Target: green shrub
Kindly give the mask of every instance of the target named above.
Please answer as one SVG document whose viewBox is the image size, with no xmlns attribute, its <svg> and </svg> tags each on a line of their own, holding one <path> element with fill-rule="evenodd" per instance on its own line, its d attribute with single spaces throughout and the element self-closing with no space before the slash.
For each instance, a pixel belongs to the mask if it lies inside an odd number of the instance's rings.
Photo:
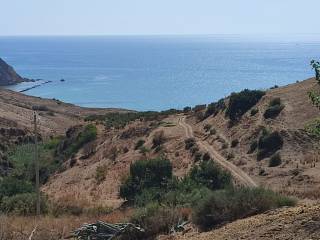
<svg viewBox="0 0 320 240">
<path fill-rule="evenodd" d="M 210 129 L 210 135 L 215 135 L 217 131 L 215 130 L 217 129 L 212 128 L 214 129 Z"/>
<path fill-rule="evenodd" d="M 319 137 L 320 135 L 320 118 L 317 118 L 315 119 L 310 122 L 306 124 L 305 129 L 308 133 L 312 135 L 317 136 Z"/>
<path fill-rule="evenodd" d="M 278 105 L 281 105 L 281 100 L 278 96 L 277 98 L 273 98 L 269 103 L 269 105 L 270 107 Z"/>
<path fill-rule="evenodd" d="M 150 149 L 149 149 L 144 146 L 140 147 L 140 148 L 139 152 L 144 155 L 146 155 L 149 151 L 150 153 Z"/>
<path fill-rule="evenodd" d="M 32 106 L 32 110 L 35 111 L 49 111 L 48 107 L 44 105 L 40 105 L 38 106 Z"/>
<path fill-rule="evenodd" d="M 258 141 L 254 140 L 250 145 L 250 147 L 247 153 L 250 154 L 251 154 L 257 149 L 258 145 Z"/>
<path fill-rule="evenodd" d="M 266 110 L 264 114 L 264 118 L 268 119 L 271 118 L 276 118 L 284 108 L 284 105 L 281 103 L 281 99 L 279 98 L 274 98 L 269 102 L 269 106 Z"/>
<path fill-rule="evenodd" d="M 246 89 L 238 93 L 232 93 L 229 100 L 229 104 L 227 109 L 226 114 L 230 119 L 232 121 L 236 121 L 240 119 L 242 115 L 248 111 L 251 108 L 265 95 L 265 91 L 254 90 L 250 90 Z"/>
<path fill-rule="evenodd" d="M 196 140 L 193 138 L 189 138 L 185 140 L 185 149 L 188 150 L 192 148 L 196 143 Z"/>
<path fill-rule="evenodd" d="M 192 168 L 189 176 L 191 180 L 192 180 L 196 183 L 206 187 L 212 190 L 221 189 L 227 186 L 231 185 L 231 175 L 227 172 L 223 170 L 212 161 L 209 161 L 205 162 L 201 162 L 199 166 L 195 166 Z"/>
<path fill-rule="evenodd" d="M 98 184 L 99 184 L 105 180 L 108 168 L 108 166 L 106 165 L 100 165 L 102 166 L 98 166 L 96 169 L 95 179 Z"/>
<path fill-rule="evenodd" d="M 169 205 L 167 206 L 172 206 L 191 207 L 198 203 L 200 200 L 204 199 L 207 195 L 211 193 L 211 190 L 204 186 L 196 182 L 189 177 L 188 176 L 178 181 L 173 185 L 174 187 L 163 196 L 162 200 L 162 204 Z"/>
<path fill-rule="evenodd" d="M 34 215 L 36 212 L 36 203 L 37 197 L 35 193 L 22 193 L 16 195 L 4 197 L 1 202 L 0 205 L 0 209 L 2 213 L 10 213 L 18 215 Z M 41 196 L 40 208 L 41 206 L 41 210 L 42 214 L 47 212 L 47 207 L 46 198 L 42 197 Z"/>
<path fill-rule="evenodd" d="M 179 113 L 180 111 L 173 109 L 172 109 L 160 112 L 151 111 L 143 112 L 127 112 L 123 113 L 115 112 L 111 112 L 104 115 L 91 115 L 86 117 L 84 121 L 104 121 L 105 123 L 106 128 L 112 128 L 119 129 L 123 128 L 129 123 L 138 120 L 146 121 L 150 121 L 161 120 L 170 115 L 173 114 Z"/>
<path fill-rule="evenodd" d="M 194 146 L 190 149 L 191 154 L 194 155 L 198 152 L 199 152 L 199 147 L 196 145 Z"/>
<path fill-rule="evenodd" d="M 277 105 L 269 107 L 268 107 L 265 112 L 264 114 L 264 118 L 268 119 L 271 118 L 276 118 L 284 108 L 284 105 Z"/>
<path fill-rule="evenodd" d="M 141 139 L 140 138 L 136 144 L 134 149 L 137 150 L 145 144 L 145 140 Z"/>
<path fill-rule="evenodd" d="M 204 118 L 206 118 L 212 115 L 215 116 L 220 112 L 218 111 L 223 111 L 226 107 L 224 99 L 221 99 L 217 102 L 215 102 L 208 104 L 207 108 L 204 115 Z"/>
<path fill-rule="evenodd" d="M 192 109 L 194 112 L 198 112 L 202 111 L 206 109 L 206 104 L 202 104 L 204 105 L 197 105 Z"/>
<path fill-rule="evenodd" d="M 166 188 L 172 178 L 172 166 L 169 160 L 160 158 L 149 160 L 140 160 L 136 162 L 130 166 L 130 174 L 126 181 L 121 185 L 120 190 L 120 196 L 125 199 L 130 200 L 134 200 L 137 195 L 141 194 L 143 190 L 155 188 L 156 189 Z"/>
<path fill-rule="evenodd" d="M 272 155 L 277 151 L 281 149 L 283 145 L 283 139 L 279 132 L 277 131 L 275 131 L 271 133 L 264 133 L 259 139 L 258 143 L 258 147 L 259 151 L 258 152 L 257 159 L 260 160 L 264 158 L 268 157 Z"/>
<path fill-rule="evenodd" d="M 202 159 L 203 161 L 207 161 L 211 160 L 211 157 L 209 153 L 207 152 L 203 154 Z"/>
<path fill-rule="evenodd" d="M 231 189 L 220 191 L 216 191 L 209 195 L 194 208 L 193 217 L 193 222 L 204 230 L 208 230 L 218 225 L 231 221 L 264 212 L 268 210 L 284 206 L 293 206 L 296 204 L 296 200 L 286 197 L 285 197 L 270 190 L 266 190 L 262 188 L 241 188 L 239 189 Z"/>
<path fill-rule="evenodd" d="M 192 110 L 191 107 L 187 106 L 188 107 L 184 107 L 183 112 L 186 113 L 190 112 Z"/>
<path fill-rule="evenodd" d="M 68 158 L 75 154 L 86 144 L 93 141 L 97 138 L 97 129 L 95 125 L 91 124 L 89 124 L 79 131 L 75 136 L 70 136 L 72 135 L 70 132 L 76 131 L 72 128 L 67 131 L 65 140 L 61 142 L 60 146 L 57 151 L 57 155 L 61 155 L 65 158 Z"/>
<path fill-rule="evenodd" d="M 259 111 L 257 108 L 253 108 L 250 112 L 251 117 L 252 116 L 256 115 Z"/>
<path fill-rule="evenodd" d="M 222 145 L 222 149 L 227 149 L 229 146 L 227 142 L 224 142 Z"/>
<path fill-rule="evenodd" d="M 16 178 L 30 182 L 35 182 L 34 149 L 34 144 L 26 144 L 18 145 L 14 146 L 8 154 L 8 158 L 9 162 L 13 165 L 13 169 L 10 171 L 10 175 Z M 55 157 L 55 152 L 54 145 L 57 143 L 51 143 L 52 139 L 51 141 L 42 143 L 40 141 L 38 145 L 38 150 L 40 174 L 40 182 L 45 183 L 48 179 L 50 175 L 54 172 L 60 167 L 61 167 L 61 163 Z"/>
<path fill-rule="evenodd" d="M 233 141 L 232 139 L 231 146 L 232 148 L 236 147 L 239 143 L 239 140 L 238 139 L 234 139 Z"/>
<path fill-rule="evenodd" d="M 167 207 L 161 206 L 156 203 L 150 203 L 145 208 L 141 208 L 136 211 L 130 221 L 142 227 L 145 231 L 144 236 L 140 236 L 137 238 L 130 236 L 130 239 L 134 240 L 143 239 L 152 239 L 160 234 L 169 234 L 172 228 L 179 224 L 183 219 L 182 215 L 180 214 L 178 209 L 174 208 Z"/>
<path fill-rule="evenodd" d="M 194 161 L 196 162 L 200 161 L 202 157 L 202 153 L 200 152 L 196 152 L 194 155 Z"/>
<path fill-rule="evenodd" d="M 29 193 L 33 192 L 34 190 L 33 186 L 32 185 L 30 182 L 24 180 L 20 180 L 17 178 L 9 176 L 10 177 L 5 177 L 2 179 L 0 179 L 0 201 L 1 203 L 1 199 L 5 197 L 11 197 L 18 194 Z"/>
<path fill-rule="evenodd" d="M 159 131 L 155 133 L 152 140 L 153 144 L 153 148 L 154 148 L 161 146 L 166 140 L 166 139 L 164 135 L 164 131 Z"/>
<path fill-rule="evenodd" d="M 212 125 L 208 124 L 207 123 L 204 127 L 204 130 L 207 132 L 211 129 Z"/>
<path fill-rule="evenodd" d="M 275 167 L 281 165 L 282 161 L 281 158 L 280 153 L 275 153 L 274 156 L 273 154 L 269 160 L 269 167 Z"/>
</svg>

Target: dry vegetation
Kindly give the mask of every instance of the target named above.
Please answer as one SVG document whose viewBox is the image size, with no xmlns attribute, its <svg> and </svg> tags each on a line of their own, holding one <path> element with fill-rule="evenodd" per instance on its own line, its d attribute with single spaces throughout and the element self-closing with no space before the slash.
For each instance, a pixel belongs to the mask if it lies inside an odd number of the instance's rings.
<svg viewBox="0 0 320 240">
<path fill-rule="evenodd" d="M 119 188 L 128 176 L 130 165 L 139 160 L 152 159 L 160 156 L 170 159 L 174 175 L 182 179 L 193 167 L 201 162 L 215 161 L 214 157 L 197 144 L 196 140 L 201 140 L 209 145 L 229 162 L 239 167 L 258 184 L 282 193 L 292 195 L 304 199 L 320 199 L 320 175 L 319 138 L 311 134 L 307 127 L 319 116 L 319 110 L 312 106 L 308 98 L 308 91 L 319 88 L 313 78 L 299 83 L 266 91 L 266 93 L 256 92 L 254 101 L 245 106 L 245 110 L 234 114 L 226 113 L 229 99 L 221 100 L 208 106 L 200 105 L 193 108 L 186 108 L 184 113 L 195 134 L 194 139 L 190 138 L 180 123 L 182 113 L 171 112 L 157 115 L 153 113 L 141 114 L 127 113 L 125 118 L 119 113 L 109 114 L 110 110 L 86 109 L 63 103 L 56 100 L 46 100 L 26 96 L 6 90 L 0 90 L 0 127 L 7 129 L 22 129 L 28 137 L 31 129 L 30 119 L 35 105 L 40 111 L 40 130 L 43 136 L 62 135 L 72 126 L 93 124 L 97 128 L 96 137 L 78 147 L 72 148 L 72 153 L 65 154 L 61 169 L 53 173 L 41 189 L 57 206 L 65 212 L 71 211 L 72 216 L 44 217 L 37 219 L 26 217 L 2 216 L 0 223 L 0 239 L 27 239 L 33 230 L 37 226 L 33 239 L 60 239 L 72 230 L 85 222 L 94 222 L 99 219 L 111 222 L 128 220 L 132 215 L 132 211 L 115 211 L 110 214 L 98 216 L 94 213 L 117 208 L 125 201 L 119 197 Z M 282 220 L 288 215 L 289 226 L 293 228 L 297 226 L 289 221 L 295 220 L 293 213 L 299 210 L 288 210 L 284 209 L 256 217 L 249 218 L 248 222 L 257 219 L 271 228 L 266 219 L 278 216 Z M 224 239 L 234 239 L 231 232 L 238 231 L 238 224 L 248 231 L 254 230 L 243 219 L 230 226 L 229 234 Z M 200 239 L 210 239 L 222 233 L 217 230 L 210 235 L 203 234 Z M 311 209 L 318 209 L 317 207 L 293 208 L 304 209 L 312 219 Z M 188 211 L 187 217 L 191 217 L 190 208 L 180 208 Z M 309 236 L 304 228 L 303 236 Z M 73 211 L 78 211 L 82 209 L 75 216 Z M 261 225 L 262 232 L 267 230 Z M 107 120 L 106 116 L 113 116 Z M 161 209 L 165 212 L 169 209 Z"/>
</svg>

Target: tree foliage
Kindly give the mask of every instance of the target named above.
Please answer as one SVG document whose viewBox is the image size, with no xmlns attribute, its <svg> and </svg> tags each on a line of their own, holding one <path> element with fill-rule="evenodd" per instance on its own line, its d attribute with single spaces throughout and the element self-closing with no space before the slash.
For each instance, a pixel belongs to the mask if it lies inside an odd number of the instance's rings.
<svg viewBox="0 0 320 240">
<path fill-rule="evenodd" d="M 320 93 L 314 90 L 308 93 L 309 95 L 309 97 L 313 104 L 314 105 L 319 108 L 320 108 Z M 312 68 L 313 68 L 315 72 L 315 76 L 318 83 L 320 86 L 320 62 L 313 60 L 312 60 L 310 64 Z"/>
<path fill-rule="evenodd" d="M 226 115 L 231 119 L 229 120 L 235 121 L 239 120 L 244 113 L 245 113 L 251 108 L 265 95 L 265 91 L 256 90 L 252 90 L 246 89 L 238 93 L 232 93 L 230 97 L 228 107 L 226 113 Z"/>
</svg>

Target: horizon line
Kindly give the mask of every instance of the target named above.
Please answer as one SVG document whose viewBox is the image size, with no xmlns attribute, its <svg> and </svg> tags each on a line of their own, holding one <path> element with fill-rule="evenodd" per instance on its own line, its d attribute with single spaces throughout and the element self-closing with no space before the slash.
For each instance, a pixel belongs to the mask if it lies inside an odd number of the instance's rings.
<svg viewBox="0 0 320 240">
<path fill-rule="evenodd" d="M 128 36 L 133 36 L 131 37 L 138 36 L 262 36 L 266 37 L 271 36 L 269 37 L 280 36 L 308 36 L 306 35 L 312 36 L 316 35 L 320 36 L 320 33 L 185 33 L 187 34 L 181 33 L 141 33 L 129 34 L 124 33 L 122 34 L 21 34 L 5 35 L 1 35 L 0 33 L 0 37 L 107 37 Z"/>
</svg>

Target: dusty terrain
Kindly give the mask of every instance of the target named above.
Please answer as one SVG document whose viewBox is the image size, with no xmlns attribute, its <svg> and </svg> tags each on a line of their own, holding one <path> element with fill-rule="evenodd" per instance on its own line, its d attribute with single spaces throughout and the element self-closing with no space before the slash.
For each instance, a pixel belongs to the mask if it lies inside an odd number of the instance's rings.
<svg viewBox="0 0 320 240">
<path fill-rule="evenodd" d="M 157 238 L 160 240 L 222 240 L 247 239 L 253 240 L 258 239 L 265 240 L 274 239 L 289 240 L 293 239 L 298 240 L 315 240 L 320 239 L 320 205 L 313 205 L 309 206 L 305 205 L 292 208 L 285 208 L 274 210 L 255 216 L 233 222 L 209 232 L 203 233 L 198 233 L 191 227 L 189 228 L 189 232 L 170 236 L 164 236 Z"/>
<path fill-rule="evenodd" d="M 118 196 L 119 186 L 128 173 L 131 163 L 140 159 L 155 157 L 159 155 L 152 147 L 152 140 L 154 135 L 162 131 L 166 139 L 163 145 L 162 154 L 172 161 L 175 175 L 184 176 L 195 162 L 194 157 L 185 147 L 185 139 L 192 137 L 196 140 L 201 152 L 208 152 L 214 161 L 232 174 L 237 184 L 253 187 L 260 185 L 298 197 L 306 202 L 320 200 L 320 183 L 319 140 L 305 131 L 305 126 L 319 116 L 320 110 L 312 106 L 308 96 L 310 90 L 319 88 L 314 78 L 302 82 L 270 90 L 258 103 L 255 107 L 260 111 L 252 117 L 249 111 L 243 116 L 239 123 L 230 127 L 224 112 L 211 116 L 203 121 L 198 121 L 193 111 L 186 114 L 174 114 L 160 121 L 143 121 L 137 120 L 132 122 L 122 129 L 107 129 L 102 123 L 92 122 L 98 126 L 98 137 L 92 145 L 95 153 L 84 159 L 86 148 L 82 149 L 74 156 L 73 163 L 69 160 L 65 162 L 65 170 L 51 176 L 48 182 L 42 189 L 50 198 L 70 205 L 116 207 L 120 206 L 123 201 Z M 319 205 L 312 206 L 301 206 L 289 209 L 281 209 L 232 223 L 209 233 L 189 233 L 185 236 L 172 237 L 168 239 L 317 239 L 319 228 Z M 42 99 L 28 96 L 6 90 L 0 89 L 0 128 L 9 129 L 22 129 L 30 132 L 32 128 L 31 122 L 34 106 L 43 110 L 39 111 L 39 127 L 42 135 L 63 135 L 69 127 L 80 124 L 86 124 L 84 117 L 93 114 L 102 114 L 112 111 L 125 111 L 113 109 L 91 109 L 83 108 L 53 100 Z M 257 161 L 256 153 L 248 154 L 248 149 L 262 127 L 267 128 L 272 131 L 278 130 L 285 141 L 280 153 L 282 158 L 282 164 L 277 167 L 268 167 L 268 159 Z M 280 97 L 285 107 L 277 118 L 265 120 L 263 114 L 271 99 Z M 102 168 L 105 174 L 105 179 L 98 182 L 95 176 L 98 168 Z M 139 139 L 145 139 L 145 152 L 134 148 Z M 208 123 L 216 130 L 216 134 L 209 134 L 203 129 Z M 239 144 L 231 148 L 231 142 L 235 139 L 239 140 Z"/>
<path fill-rule="evenodd" d="M 146 140 L 145 148 L 151 149 L 152 138 L 155 133 L 163 130 L 167 139 L 164 145 L 164 154 L 173 162 L 175 174 L 181 176 L 186 173 L 194 162 L 192 155 L 184 147 L 184 139 L 191 137 L 195 137 L 202 152 L 209 152 L 212 158 L 223 167 L 230 171 L 238 182 L 243 185 L 252 186 L 260 185 L 303 198 L 318 199 L 320 192 L 320 163 L 316 162 L 319 149 L 318 140 L 308 135 L 304 129 L 306 124 L 319 116 L 319 110 L 313 106 L 308 98 L 308 91 L 318 87 L 314 79 L 310 79 L 302 82 L 275 89 L 269 90 L 256 106 L 259 110 L 258 114 L 251 116 L 249 112 L 242 117 L 240 123 L 230 128 L 223 112 L 214 117 L 210 117 L 203 121 L 198 122 L 192 113 L 186 114 L 172 115 L 157 127 L 150 127 L 152 123 L 135 122 L 128 125 L 125 129 L 110 131 L 101 126 L 99 137 L 96 144 L 98 151 L 89 159 L 77 161 L 76 167 L 69 168 L 64 172 L 53 176 L 44 189 L 48 194 L 59 199 L 76 199 L 80 202 L 101 204 L 105 204 L 113 206 L 121 203 L 118 194 L 119 185 L 128 172 L 131 163 L 142 158 L 157 156 L 152 149 L 144 154 L 138 150 L 134 150 L 135 143 L 140 139 Z M 282 164 L 277 167 L 268 167 L 268 159 L 257 161 L 255 153 L 247 155 L 252 139 L 256 138 L 255 133 L 263 126 L 272 130 L 279 130 L 284 139 L 284 145 L 280 152 L 282 159 Z M 276 97 L 280 97 L 285 107 L 276 119 L 266 120 L 262 116 L 270 100 Z M 106 164 L 106 180 L 96 185 L 94 177 L 97 167 Z M 218 132 L 212 136 L 205 132 L 204 127 L 209 122 Z M 133 134 L 127 138 L 120 137 L 129 130 L 136 129 L 132 132 L 146 132 L 141 134 Z M 110 159 L 110 152 L 113 147 L 117 147 L 117 156 L 115 160 Z M 235 147 L 230 147 L 232 139 L 239 139 L 239 144 Z M 228 148 L 223 148 L 221 139 L 228 143 Z M 124 147 L 128 148 L 128 153 L 123 151 Z M 227 158 L 231 152 L 234 158 Z M 265 173 L 261 175 L 261 168 Z"/>
<path fill-rule="evenodd" d="M 267 93 L 255 107 L 260 111 L 255 116 L 251 116 L 249 111 L 244 115 L 239 123 L 234 126 L 230 127 L 223 113 L 219 113 L 216 117 L 210 117 L 204 121 L 199 123 L 194 117 L 188 120 L 201 137 L 205 138 L 208 143 L 226 157 L 231 153 L 234 157 L 228 160 L 236 165 L 249 175 L 257 184 L 283 192 L 295 195 L 304 198 L 320 198 L 320 178 L 319 147 L 319 143 L 318 139 L 310 136 L 305 130 L 306 125 L 315 119 L 319 117 L 320 110 L 313 106 L 308 97 L 308 92 L 315 89 L 319 91 L 319 87 L 314 79 L 309 79 L 302 82 L 297 83 L 267 91 Z M 256 154 L 247 154 L 253 140 L 257 139 L 257 133 L 263 126 L 272 131 L 279 131 L 284 140 L 284 145 L 280 152 L 282 159 L 282 164 L 277 167 L 268 167 L 268 159 L 257 161 Z M 264 119 L 263 114 L 271 99 L 280 97 L 285 107 L 277 118 L 273 119 Z M 206 124 L 211 124 L 217 131 L 216 136 L 208 136 L 203 129 Z M 231 143 L 234 139 L 239 140 L 239 144 L 234 148 L 230 147 Z M 222 148 L 221 139 L 227 142 L 229 147 L 225 149 Z M 265 171 L 263 175 L 259 174 L 261 170 Z"/>
<path fill-rule="evenodd" d="M 39 131 L 43 134 L 59 135 L 64 134 L 67 129 L 72 126 L 83 122 L 83 118 L 88 115 L 95 114 L 101 114 L 112 111 L 123 111 L 119 109 L 103 109 L 83 108 L 70 104 L 64 103 L 58 100 L 53 100 L 40 98 L 29 96 L 8 90 L 0 88 L 0 127 L 10 128 L 17 128 L 29 130 L 29 131 L 33 129 L 32 122 L 34 109 L 42 109 L 44 110 L 38 111 L 38 119 Z"/>
<path fill-rule="evenodd" d="M 190 168 L 194 162 L 193 157 L 184 147 L 184 139 L 194 136 L 202 152 L 208 152 L 215 161 L 232 173 L 238 183 L 249 186 L 261 185 L 303 198 L 311 198 L 315 199 L 319 197 L 320 177 L 320 163 L 311 163 L 319 151 L 318 140 L 306 134 L 304 129 L 306 124 L 319 116 L 319 110 L 311 105 L 307 92 L 318 87 L 314 79 L 310 79 L 302 82 L 275 89 L 269 90 L 256 106 L 259 111 L 255 116 L 251 116 L 249 112 L 242 117 L 240 123 L 230 128 L 224 112 L 200 122 L 195 117 L 193 113 L 172 115 L 155 127 L 153 122 L 146 122 L 136 121 L 119 130 L 106 130 L 103 125 L 98 125 L 98 138 L 94 144 L 96 153 L 87 159 L 81 159 L 82 150 L 76 155 L 76 164 L 72 167 L 66 164 L 66 171 L 55 174 L 42 189 L 52 197 L 67 202 L 76 200 L 80 204 L 86 204 L 117 206 L 122 202 L 118 195 L 119 185 L 126 175 L 132 162 L 140 159 L 154 157 L 158 154 L 151 149 L 153 135 L 157 132 L 164 131 L 166 139 L 163 149 L 164 154 L 172 161 L 176 175 L 183 176 Z M 38 111 L 39 117 L 39 127 L 42 134 L 51 135 L 62 135 L 71 125 L 84 124 L 83 117 L 89 115 L 121 110 L 103 109 L 87 109 L 64 103 L 57 100 L 49 100 L 32 97 L 6 90 L 0 89 L 0 127 L 32 130 L 32 115 L 34 106 L 45 106 L 45 111 Z M 270 168 L 267 160 L 256 161 L 256 154 L 247 154 L 248 150 L 256 132 L 262 125 L 272 130 L 279 130 L 284 139 L 284 145 L 281 151 L 282 162 L 281 166 Z M 285 107 L 278 117 L 272 120 L 265 120 L 262 115 L 270 100 L 275 97 L 280 97 Z M 106 174 L 105 180 L 96 184 L 95 175 L 98 167 L 104 167 Z M 135 150 L 135 144 L 140 139 L 145 139 L 147 152 L 142 153 L 139 149 Z M 216 129 L 217 133 L 211 137 L 204 129 L 205 124 L 210 124 Z M 235 147 L 230 147 L 232 139 L 239 139 L 239 144 Z M 222 142 L 228 142 L 228 148 L 222 148 Z M 116 148 L 116 158 L 111 157 Z M 266 174 L 259 174 L 262 168 Z M 234 157 L 229 159 L 230 152 Z"/>
</svg>

